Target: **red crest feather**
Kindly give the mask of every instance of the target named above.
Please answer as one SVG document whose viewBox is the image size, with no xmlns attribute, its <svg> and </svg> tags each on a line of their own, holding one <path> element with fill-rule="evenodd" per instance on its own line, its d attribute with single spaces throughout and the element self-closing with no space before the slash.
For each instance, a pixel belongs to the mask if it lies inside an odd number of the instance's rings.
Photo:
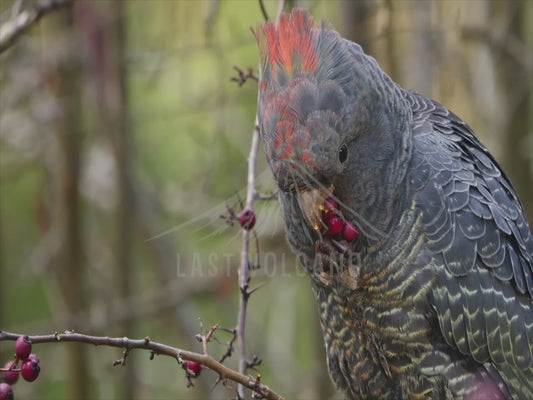
<svg viewBox="0 0 533 400">
<path fill-rule="evenodd" d="M 276 74 L 276 66 L 279 66 L 285 70 L 289 76 L 292 76 L 295 70 L 313 72 L 317 71 L 319 59 L 318 48 L 318 35 L 321 29 L 314 21 L 312 17 L 307 11 L 301 10 L 295 10 L 290 14 L 282 14 L 277 24 L 270 22 L 261 27 L 267 43 L 262 43 L 263 38 L 256 34 L 260 46 L 261 58 L 263 65 L 269 61 L 274 78 Z"/>
</svg>

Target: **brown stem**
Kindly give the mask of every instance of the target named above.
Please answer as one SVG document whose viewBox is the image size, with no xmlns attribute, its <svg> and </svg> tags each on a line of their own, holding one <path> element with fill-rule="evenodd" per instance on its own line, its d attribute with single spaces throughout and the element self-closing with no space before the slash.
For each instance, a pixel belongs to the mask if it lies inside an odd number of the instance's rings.
<svg viewBox="0 0 533 400">
<path fill-rule="evenodd" d="M 66 331 L 65 333 L 56 333 L 48 335 L 28 335 L 30 340 L 33 344 L 46 343 L 73 342 L 122 348 L 129 352 L 134 349 L 141 349 L 150 350 L 153 354 L 170 356 L 176 359 L 180 364 L 184 360 L 188 360 L 197 362 L 218 373 L 222 380 L 228 379 L 252 390 L 267 399 L 278 400 L 283 400 L 283 397 L 257 380 L 233 370 L 222 364 L 208 354 L 202 354 L 173 347 L 160 343 L 151 341 L 149 337 L 142 339 L 117 338 L 93 336 Z M 0 330 L 0 341 L 16 341 L 21 334 L 10 333 Z"/>
<path fill-rule="evenodd" d="M 238 321 L 237 326 L 237 336 L 239 347 L 239 372 L 244 375 L 247 373 L 248 362 L 246 354 L 245 334 L 246 314 L 248 299 L 250 294 L 248 289 L 249 285 L 249 253 L 250 231 L 243 228 L 243 236 L 239 274 L 239 285 L 241 293 L 239 305 Z M 252 138 L 252 142 L 249 155 L 248 162 L 247 195 L 246 200 L 246 207 L 253 208 L 253 204 L 255 200 L 255 185 L 256 161 L 259 145 L 259 133 L 256 116 Z M 239 385 L 238 390 L 239 398 L 245 399 L 245 390 L 243 385 Z"/>
</svg>

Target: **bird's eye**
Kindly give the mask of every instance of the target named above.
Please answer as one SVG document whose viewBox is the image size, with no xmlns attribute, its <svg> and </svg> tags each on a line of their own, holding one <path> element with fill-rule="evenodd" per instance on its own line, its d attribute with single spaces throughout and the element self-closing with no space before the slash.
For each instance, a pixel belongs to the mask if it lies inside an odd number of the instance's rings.
<svg viewBox="0 0 533 400">
<path fill-rule="evenodd" d="M 348 148 L 346 144 L 342 144 L 340 148 L 339 149 L 338 157 L 340 162 L 343 163 L 347 160 L 348 156 Z"/>
</svg>

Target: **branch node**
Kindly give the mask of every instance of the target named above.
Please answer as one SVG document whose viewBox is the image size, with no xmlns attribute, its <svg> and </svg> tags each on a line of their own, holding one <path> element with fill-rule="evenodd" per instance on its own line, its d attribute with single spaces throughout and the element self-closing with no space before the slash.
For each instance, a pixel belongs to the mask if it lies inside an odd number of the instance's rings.
<svg viewBox="0 0 533 400">
<path fill-rule="evenodd" d="M 117 365 L 125 366 L 126 364 L 126 360 L 129 354 L 130 350 L 129 348 L 125 348 L 123 352 L 123 356 L 121 359 L 113 361 L 113 366 L 119 366 Z M 125 338 L 126 340 L 128 339 L 126 338 Z"/>
<path fill-rule="evenodd" d="M 258 357 L 258 356 L 254 354 L 252 358 L 252 360 L 247 362 L 247 368 L 252 369 L 257 372 L 260 372 L 254 367 L 261 365 L 262 361 L 262 359 Z M 261 375 L 259 374 L 258 376 L 260 380 Z"/>
<path fill-rule="evenodd" d="M 253 68 L 248 68 L 246 72 L 240 68 L 236 66 L 232 67 L 237 71 L 237 76 L 235 77 L 231 77 L 230 80 L 238 83 L 239 87 L 241 87 L 250 79 L 257 81 L 259 80 L 258 76 L 253 72 Z"/>
</svg>

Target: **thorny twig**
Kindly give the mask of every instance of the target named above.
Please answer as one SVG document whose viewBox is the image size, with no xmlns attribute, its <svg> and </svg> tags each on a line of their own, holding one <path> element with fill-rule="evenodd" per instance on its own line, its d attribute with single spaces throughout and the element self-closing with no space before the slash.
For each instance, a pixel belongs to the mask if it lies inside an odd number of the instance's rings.
<svg viewBox="0 0 533 400">
<path fill-rule="evenodd" d="M 248 368 L 252 369 L 257 372 L 259 371 L 254 367 L 261 365 L 262 361 L 262 359 L 258 357 L 258 356 L 254 354 L 251 361 L 248 362 Z"/>
<path fill-rule="evenodd" d="M 239 347 L 239 372 L 245 376 L 247 372 L 247 363 L 245 337 L 246 312 L 248 300 L 250 294 L 248 290 L 249 282 L 249 251 L 250 231 L 243 229 L 243 235 L 241 257 L 239 271 L 239 285 L 241 293 L 239 304 L 239 310 L 237 328 L 237 336 Z M 247 188 L 246 207 L 253 208 L 255 189 L 256 161 L 259 145 L 259 131 L 257 123 L 257 115 L 256 117 L 252 138 L 252 142 L 248 159 L 248 171 Z M 245 394 L 244 385 L 239 385 L 238 390 L 238 397 L 245 399 Z"/>
<path fill-rule="evenodd" d="M 232 354 L 234 350 L 234 343 L 237 337 L 236 333 L 236 329 L 220 328 L 218 329 L 232 334 L 233 335 L 231 340 L 227 342 L 223 343 L 215 337 L 212 338 L 220 344 L 225 344 L 227 348 L 226 353 L 223 354 L 219 360 L 220 363 L 223 363 L 226 359 L 227 358 L 231 357 Z"/>
<path fill-rule="evenodd" d="M 200 320 L 201 329 L 201 333 L 195 336 L 198 341 L 202 343 L 203 349 L 204 354 L 207 355 L 208 354 L 208 350 L 207 346 L 208 342 L 210 342 L 213 337 L 214 333 L 219 329 L 219 325 L 217 324 L 216 324 L 212 326 L 207 334 L 205 334 L 205 330 L 203 324 L 204 323 Z"/>
<path fill-rule="evenodd" d="M 241 257 L 239 271 L 239 286 L 241 294 L 239 302 L 239 310 L 237 328 L 236 328 L 239 347 L 239 372 L 245 376 L 250 365 L 246 356 L 245 331 L 247 306 L 249 297 L 257 288 L 249 292 L 249 285 L 250 279 L 249 272 L 249 251 L 250 231 L 243 229 L 243 235 Z M 255 187 L 256 169 L 256 162 L 260 137 L 259 133 L 258 116 L 256 112 L 248 163 L 246 207 L 253 209 L 254 202 L 257 198 L 257 192 Z M 238 67 L 233 67 L 238 73 L 238 78 L 231 78 L 241 86 L 250 78 L 259 81 L 258 77 L 254 74 L 251 68 L 246 73 Z M 237 392 L 239 399 L 245 399 L 245 385 L 239 384 Z M 263 0 L 259 0 L 260 6 L 264 17 L 267 22 L 269 18 Z M 278 18 L 284 8 L 285 4 L 285 0 L 280 0 L 278 12 Z M 255 382 L 255 384 L 260 384 L 260 375 Z"/>
<path fill-rule="evenodd" d="M 218 330 L 224 331 L 232 334 L 233 335 L 231 340 L 227 342 L 222 342 L 214 336 L 212 339 L 218 343 L 226 345 L 226 353 L 223 354 L 219 360 L 220 363 L 223 363 L 227 358 L 231 357 L 234 350 L 234 343 L 237 337 L 236 333 L 236 329 L 218 328 Z M 230 390 L 236 390 L 231 386 L 230 386 L 226 379 L 220 375 L 219 376 L 211 388 L 211 392 L 221 381 L 224 384 L 222 385 L 226 387 Z"/>
<path fill-rule="evenodd" d="M 176 359 L 180 364 L 184 364 L 184 360 L 193 361 L 197 362 L 218 373 L 221 379 L 225 380 L 229 379 L 254 391 L 264 398 L 276 400 L 284 400 L 281 396 L 271 389 L 246 375 L 233 370 L 216 360 L 208 354 L 202 354 L 173 347 L 160 343 L 152 341 L 149 336 L 142 339 L 117 338 L 93 336 L 67 331 L 64 333 L 56 333 L 48 335 L 29 335 L 29 339 L 33 344 L 46 343 L 73 342 L 83 343 L 121 348 L 125 349 L 128 353 L 135 349 L 141 349 L 150 350 L 150 358 L 153 359 L 153 354 L 169 356 Z M 0 330 L 0 341 L 16 341 L 21 335 Z"/>
<path fill-rule="evenodd" d="M 239 372 L 245 375 L 249 365 L 246 354 L 245 332 L 246 320 L 246 315 L 248 299 L 251 293 L 248 291 L 250 278 L 249 273 L 251 264 L 249 257 L 250 231 L 243 228 L 242 246 L 239 273 L 239 287 L 241 295 L 239 302 L 238 320 L 236 330 L 236 337 L 238 342 L 239 356 Z M 248 161 L 247 191 L 245 207 L 253 209 L 253 205 L 256 198 L 255 179 L 256 161 L 259 145 L 259 132 L 256 115 L 252 137 L 252 141 Z M 238 73 L 238 77 L 232 77 L 231 80 L 236 82 L 241 86 L 250 78 L 258 80 L 250 67 L 247 73 L 235 65 L 234 68 Z M 237 392 L 239 399 L 245 399 L 245 385 L 239 385 Z M 228 206 L 229 220 L 235 219 L 236 215 Z M 264 5 L 260 1 L 262 8 Z"/>
<path fill-rule="evenodd" d="M 230 226 L 233 226 L 235 222 L 239 220 L 239 216 L 235 211 L 233 207 L 226 203 L 225 205 L 228 214 L 223 214 L 219 216 L 222 219 Z M 237 199 L 239 203 L 240 210 L 244 209 L 244 205 L 242 202 L 238 193 L 236 193 Z"/>
<path fill-rule="evenodd" d="M 238 75 L 235 77 L 231 77 L 230 80 L 231 81 L 237 82 L 239 86 L 241 86 L 245 84 L 248 79 L 252 79 L 256 81 L 258 81 L 258 76 L 254 73 L 252 68 L 248 68 L 246 72 L 239 67 L 237 66 L 232 67 L 236 70 Z"/>
<path fill-rule="evenodd" d="M 232 225 L 237 221 L 238 217 L 235 212 L 233 208 L 231 207 L 226 203 L 226 207 L 228 214 L 229 215 L 223 215 L 225 214 L 218 216 L 222 219 L 230 226 L 234 226 Z"/>
</svg>

